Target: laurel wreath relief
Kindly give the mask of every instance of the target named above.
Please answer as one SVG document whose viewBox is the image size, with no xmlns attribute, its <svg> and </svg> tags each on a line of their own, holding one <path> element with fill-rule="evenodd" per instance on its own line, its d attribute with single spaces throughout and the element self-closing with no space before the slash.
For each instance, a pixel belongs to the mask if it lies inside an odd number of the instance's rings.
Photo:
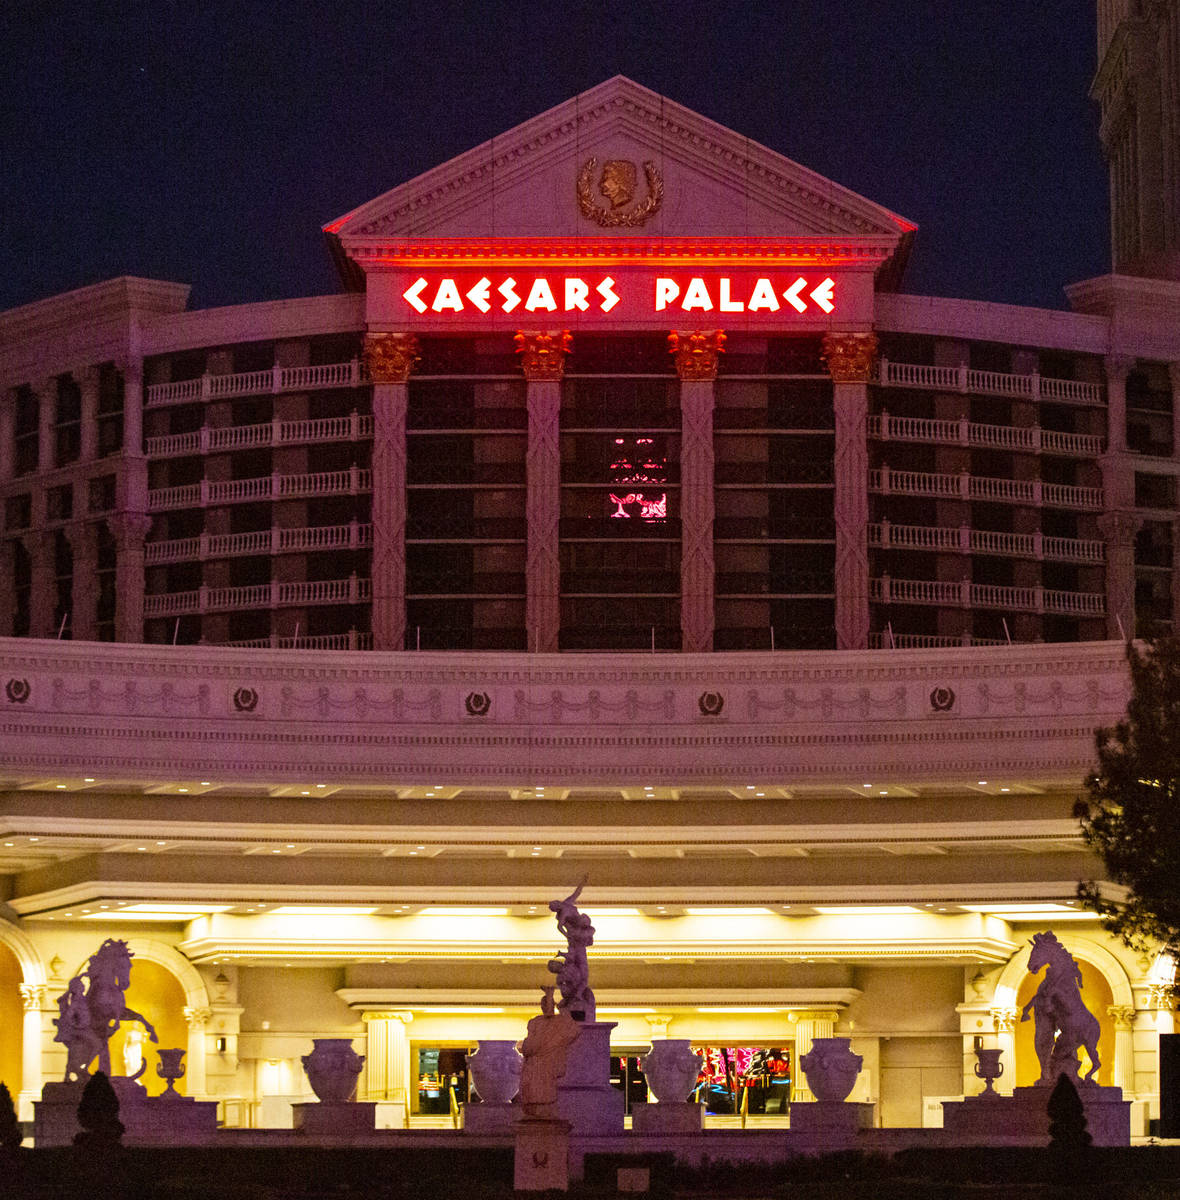
<svg viewBox="0 0 1180 1200">
<path fill-rule="evenodd" d="M 603 227 L 632 227 L 641 225 L 661 208 L 663 196 L 663 179 L 653 161 L 645 161 L 643 166 L 648 188 L 647 198 L 635 208 L 627 212 L 614 212 L 597 204 L 594 199 L 592 189 L 594 173 L 598 165 L 597 157 L 590 157 L 582 168 L 577 179 L 577 198 L 581 214 Z"/>
</svg>

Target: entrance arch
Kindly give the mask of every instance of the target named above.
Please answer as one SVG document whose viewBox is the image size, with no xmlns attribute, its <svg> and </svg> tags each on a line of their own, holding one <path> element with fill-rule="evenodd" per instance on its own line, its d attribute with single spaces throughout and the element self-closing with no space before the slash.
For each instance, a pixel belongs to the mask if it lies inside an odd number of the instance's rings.
<svg viewBox="0 0 1180 1200">
<path fill-rule="evenodd" d="M 52 999 L 47 996 L 45 969 L 34 943 L 21 928 L 0 916 L 0 1028 L 20 1031 L 16 1038 L 0 1048 L 0 1079 L 8 1084 L 21 1120 L 32 1119 L 32 1102 L 40 1097 L 43 1083 L 42 1046 L 43 1012 Z"/>
</svg>

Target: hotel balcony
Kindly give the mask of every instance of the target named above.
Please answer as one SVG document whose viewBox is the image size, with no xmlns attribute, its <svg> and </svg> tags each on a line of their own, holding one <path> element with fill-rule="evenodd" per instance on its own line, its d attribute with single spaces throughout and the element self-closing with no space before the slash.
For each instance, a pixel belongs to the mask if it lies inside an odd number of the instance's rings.
<svg viewBox="0 0 1180 1200">
<path fill-rule="evenodd" d="M 211 481 L 204 479 L 197 483 L 152 489 L 148 494 L 148 508 L 153 512 L 227 504 L 340 495 L 355 495 L 371 491 L 372 477 L 370 470 L 354 466 L 349 469 L 293 475 L 273 475 L 227 481 Z"/>
<path fill-rule="evenodd" d="M 1104 404 L 1103 387 L 1098 384 L 1042 376 L 1036 373 L 1017 374 L 971 369 L 967 365 L 943 366 L 898 363 L 882 358 L 879 362 L 877 383 L 881 386 L 944 392 L 957 392 L 988 396 L 1012 397 L 1098 407 Z"/>
<path fill-rule="evenodd" d="M 361 362 L 355 359 L 344 363 L 297 367 L 278 367 L 255 371 L 215 375 L 207 373 L 194 379 L 148 386 L 145 390 L 145 409 L 255 395 L 356 387 L 368 382 Z"/>
<path fill-rule="evenodd" d="M 897 549 L 1022 558 L 1100 566 L 1105 560 L 1105 544 L 1100 540 L 1045 536 L 1039 532 L 1025 533 L 972 529 L 966 526 L 952 527 L 902 525 L 884 521 L 868 525 L 869 546 L 882 549 Z"/>
<path fill-rule="evenodd" d="M 275 421 L 243 426 L 214 427 L 202 426 L 198 431 L 148 438 L 145 443 L 147 456 L 154 459 L 228 452 L 285 445 L 348 441 L 372 437 L 373 420 L 371 415 L 361 415 L 354 411 L 347 416 L 293 421 Z"/>
<path fill-rule="evenodd" d="M 1023 427 L 974 423 L 967 420 L 950 420 L 896 416 L 884 412 L 867 417 L 867 436 L 883 440 L 959 445 L 964 447 L 1094 458 L 1104 451 L 1104 439 L 1096 435 L 1071 433 L 1043 429 L 1038 426 Z"/>
<path fill-rule="evenodd" d="M 1052 507 L 1084 511 L 1102 511 L 1104 503 L 1103 488 L 983 476 L 972 476 L 966 472 L 942 473 L 895 470 L 885 465 L 869 471 L 869 487 L 871 491 L 885 495 L 904 495 Z"/>
<path fill-rule="evenodd" d="M 291 607 L 365 603 L 371 599 L 370 579 L 353 576 L 346 579 L 288 582 L 273 581 L 269 583 L 234 587 L 202 587 L 184 592 L 144 596 L 144 614 L 147 619 L 217 612 L 226 612 Z"/>
<path fill-rule="evenodd" d="M 1103 593 L 1076 592 L 1033 586 L 1012 586 L 973 583 L 969 580 L 951 581 L 895 579 L 885 575 L 870 579 L 870 601 L 883 604 L 910 604 L 971 609 L 994 609 L 1087 617 L 1105 616 L 1105 597 Z"/>
</svg>

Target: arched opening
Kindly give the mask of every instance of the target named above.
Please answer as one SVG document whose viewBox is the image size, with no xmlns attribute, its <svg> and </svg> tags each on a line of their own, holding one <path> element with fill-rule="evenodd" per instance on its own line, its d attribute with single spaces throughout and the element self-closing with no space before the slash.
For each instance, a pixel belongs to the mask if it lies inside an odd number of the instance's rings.
<svg viewBox="0 0 1180 1200">
<path fill-rule="evenodd" d="M 1107 1086 L 1112 1085 L 1115 1050 L 1115 1030 L 1106 1010 L 1114 1003 L 1111 986 L 1101 971 L 1083 958 L 1075 957 L 1082 974 L 1081 998 L 1086 1007 L 1099 1021 L 1100 1035 L 1098 1043 L 1098 1053 L 1101 1064 L 1097 1076 L 1097 1083 Z M 1041 1073 L 1034 1045 L 1034 1021 L 1031 1010 L 1027 1021 L 1016 1020 L 1015 1032 L 1016 1086 L 1033 1085 Z M 1017 991 L 1016 1006 L 1019 1013 L 1035 993 L 1043 978 L 1044 972 L 1035 975 L 1025 972 Z M 1084 1075 L 1090 1070 L 1090 1057 L 1084 1048 L 1079 1051 L 1080 1073 Z"/>
<path fill-rule="evenodd" d="M 146 1036 L 140 1037 L 143 1027 L 137 1022 L 123 1022 L 110 1040 L 111 1066 L 115 1074 L 133 1074 L 141 1060 L 146 1060 L 147 1066 L 139 1081 L 151 1095 L 158 1095 L 167 1087 L 157 1073 L 158 1058 L 154 1051 L 158 1048 L 188 1048 L 189 1036 L 184 1011 L 186 1000 L 184 989 L 172 973 L 159 963 L 137 956 L 132 961 L 129 987 L 125 995 L 126 1007 L 142 1014 L 155 1027 L 159 1041 L 154 1045 Z M 175 1085 L 178 1092 L 185 1093 L 185 1080 L 181 1079 Z"/>
<path fill-rule="evenodd" d="M 15 1103 L 23 1087 L 23 1005 L 20 986 L 24 981 L 20 961 L 10 947 L 0 941 L 0 1032 L 0 1081 L 6 1084 Z"/>
</svg>

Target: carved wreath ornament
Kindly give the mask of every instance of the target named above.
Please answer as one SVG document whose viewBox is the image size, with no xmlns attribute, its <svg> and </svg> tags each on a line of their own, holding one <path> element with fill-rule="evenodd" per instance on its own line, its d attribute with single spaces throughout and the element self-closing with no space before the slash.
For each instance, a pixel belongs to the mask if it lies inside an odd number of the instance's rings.
<svg viewBox="0 0 1180 1200">
<path fill-rule="evenodd" d="M 31 693 L 31 687 L 26 679 L 10 678 L 5 685 L 5 692 L 9 702 L 23 704 L 28 700 Z"/>
<path fill-rule="evenodd" d="M 467 715 L 473 717 L 483 717 L 489 713 L 491 705 L 491 697 L 485 692 L 473 692 L 467 695 L 464 702 Z"/>
<path fill-rule="evenodd" d="M 653 161 L 644 161 L 643 168 L 647 184 L 647 198 L 632 207 L 637 188 L 637 173 L 635 164 L 627 160 L 608 160 L 603 166 L 597 182 L 597 192 L 609 202 L 604 208 L 594 198 L 594 182 L 598 161 L 596 157 L 590 157 L 577 176 L 576 191 L 581 214 L 604 228 L 624 228 L 641 226 L 659 211 L 662 204 L 664 186 L 662 176 Z"/>
<path fill-rule="evenodd" d="M 257 690 L 243 686 L 236 689 L 233 695 L 233 704 L 236 711 L 241 712 L 253 712 L 257 706 L 259 698 Z"/>
</svg>

